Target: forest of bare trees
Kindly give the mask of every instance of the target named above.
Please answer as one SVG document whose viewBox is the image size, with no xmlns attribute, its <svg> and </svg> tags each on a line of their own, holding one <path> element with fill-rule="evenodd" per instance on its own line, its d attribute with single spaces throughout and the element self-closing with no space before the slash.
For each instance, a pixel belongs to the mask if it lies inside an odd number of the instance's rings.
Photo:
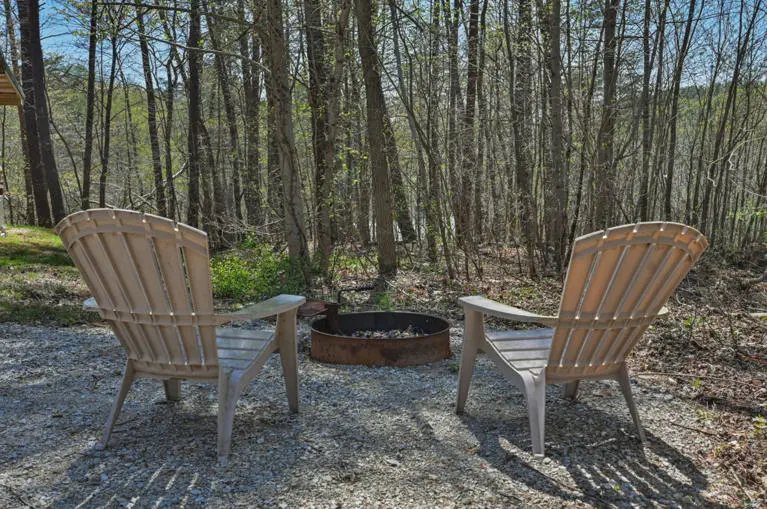
<svg viewBox="0 0 767 509">
<path fill-rule="evenodd" d="M 25 94 L 24 107 L 0 111 L 0 177 L 8 190 L 11 223 L 51 226 L 68 212 L 95 206 L 129 208 L 167 216 L 207 230 L 214 249 L 232 246 L 253 234 L 285 246 L 306 280 L 327 270 L 335 246 L 377 245 L 379 275 L 396 274 L 399 241 L 444 269 L 452 277 L 482 275 L 481 247 L 518 247 L 528 274 L 561 272 L 574 236 L 587 231 L 640 220 L 677 220 L 700 228 L 723 255 L 735 255 L 763 245 L 767 222 L 767 8 L 762 0 L 608 0 L 577 2 L 554 0 L 385 0 L 265 0 L 59 1 L 40 8 L 38 0 L 3 0 L 4 35 L 1 47 Z M 66 49 L 46 42 L 46 26 L 52 16 L 69 26 Z"/>
</svg>

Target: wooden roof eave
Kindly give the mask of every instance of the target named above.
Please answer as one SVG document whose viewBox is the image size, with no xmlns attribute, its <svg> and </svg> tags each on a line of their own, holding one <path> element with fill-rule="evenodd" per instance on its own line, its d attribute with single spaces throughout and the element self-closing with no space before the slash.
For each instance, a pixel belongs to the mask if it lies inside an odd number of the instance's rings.
<svg viewBox="0 0 767 509">
<path fill-rule="evenodd" d="M 4 78 L 11 86 L 14 90 L 18 98 L 18 104 L 22 103 L 24 99 L 24 95 L 22 90 L 20 86 L 16 80 L 13 72 L 9 66 L 8 63 L 3 54 L 0 50 L 0 79 Z"/>
</svg>

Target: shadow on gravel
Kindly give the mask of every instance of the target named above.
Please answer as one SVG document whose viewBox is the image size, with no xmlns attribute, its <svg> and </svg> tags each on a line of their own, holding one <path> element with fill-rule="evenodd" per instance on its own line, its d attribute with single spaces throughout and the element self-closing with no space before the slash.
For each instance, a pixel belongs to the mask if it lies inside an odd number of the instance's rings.
<svg viewBox="0 0 767 509">
<path fill-rule="evenodd" d="M 710 483 L 689 458 L 646 430 L 648 442 L 644 448 L 634 433 L 626 410 L 627 423 L 617 423 L 615 415 L 606 413 L 596 407 L 588 406 L 588 419 L 573 414 L 573 406 L 568 403 L 552 404 L 547 404 L 546 427 L 546 458 L 528 461 L 515 453 L 515 449 L 532 450 L 527 416 L 501 420 L 486 414 L 475 418 L 468 413 L 461 418 L 480 443 L 479 455 L 495 468 L 534 489 L 568 500 L 584 502 L 590 505 L 607 506 L 628 504 L 697 507 L 728 507 L 713 502 L 703 496 Z M 557 469 L 561 475 L 549 475 L 542 471 L 545 464 L 545 470 Z M 628 434 L 623 428 L 632 429 L 632 434 Z M 527 472 L 520 477 L 520 470 Z"/>
</svg>

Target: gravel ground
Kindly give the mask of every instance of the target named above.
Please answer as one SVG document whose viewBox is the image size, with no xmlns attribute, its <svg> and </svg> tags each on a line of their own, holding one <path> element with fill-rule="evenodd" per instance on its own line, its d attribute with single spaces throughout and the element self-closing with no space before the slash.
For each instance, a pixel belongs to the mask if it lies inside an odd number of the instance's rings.
<svg viewBox="0 0 767 509">
<path fill-rule="evenodd" d="M 642 449 L 616 383 L 583 383 L 579 403 L 563 400 L 560 387 L 549 386 L 547 394 L 546 439 L 547 459 L 533 458 L 524 398 L 485 357 L 478 360 L 465 416 L 453 413 L 457 376 L 457 358 L 414 368 L 374 368 L 328 365 L 312 361 L 302 343 L 300 361 L 302 413 L 289 415 L 278 359 L 272 358 L 240 399 L 236 414 L 230 467 L 223 469 L 215 465 L 216 423 L 215 385 L 184 383 L 182 403 L 166 404 L 160 382 L 139 379 L 129 395 L 107 450 L 97 448 L 103 424 L 119 385 L 124 359 L 121 347 L 107 329 L 92 327 L 56 328 L 0 324 L 0 507 L 9 507 L 358 507 L 610 507 L 715 507 L 727 485 L 700 457 L 713 446 L 706 435 L 693 430 L 697 406 L 663 392 L 646 379 L 639 380 L 634 392 L 650 443 Z M 460 327 L 452 330 L 453 352 L 460 353 Z"/>
</svg>

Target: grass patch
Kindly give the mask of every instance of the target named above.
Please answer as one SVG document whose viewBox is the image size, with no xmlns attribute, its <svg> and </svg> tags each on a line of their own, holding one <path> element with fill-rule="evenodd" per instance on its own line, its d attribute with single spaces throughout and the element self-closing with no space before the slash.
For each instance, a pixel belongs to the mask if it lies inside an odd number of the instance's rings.
<svg viewBox="0 0 767 509">
<path fill-rule="evenodd" d="M 0 323 L 9 322 L 24 324 L 35 324 L 65 327 L 80 324 L 94 323 L 100 320 L 97 313 L 83 311 L 81 305 L 70 304 L 58 306 L 53 306 L 43 303 L 34 303 L 14 304 L 0 299 Z"/>
<path fill-rule="evenodd" d="M 82 301 L 89 296 L 88 290 L 58 236 L 50 229 L 27 226 L 10 228 L 6 237 L 0 238 L 0 322 L 10 322 L 26 324 L 40 324 L 64 326 L 93 322 L 99 319 L 97 314 L 83 312 L 81 308 Z"/>
<path fill-rule="evenodd" d="M 39 265 L 59 267 L 74 267 L 73 262 L 69 257 L 60 239 L 51 229 L 29 226 L 27 227 L 10 228 L 6 237 L 0 239 L 0 268 L 7 269 L 19 269 L 32 268 Z"/>
</svg>

